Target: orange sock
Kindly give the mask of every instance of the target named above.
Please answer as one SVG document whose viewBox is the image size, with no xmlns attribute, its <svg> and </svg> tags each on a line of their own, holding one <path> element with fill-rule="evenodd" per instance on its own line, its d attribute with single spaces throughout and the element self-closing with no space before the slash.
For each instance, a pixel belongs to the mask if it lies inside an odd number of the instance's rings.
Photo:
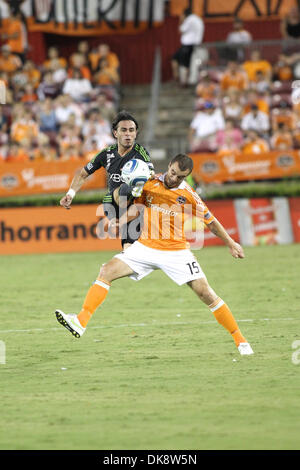
<svg viewBox="0 0 300 470">
<path fill-rule="evenodd" d="M 232 336 L 234 341 L 237 347 L 242 342 L 247 342 L 247 341 L 242 334 L 234 317 L 228 306 L 226 304 L 222 299 L 218 297 L 209 307 L 211 311 L 214 315 L 217 321 L 226 329 L 227 329 Z"/>
<path fill-rule="evenodd" d="M 106 281 L 97 278 L 95 282 L 91 287 L 88 292 L 81 310 L 77 317 L 81 325 L 85 328 L 87 325 L 91 317 L 99 305 L 103 303 L 109 290 L 110 286 Z"/>
</svg>

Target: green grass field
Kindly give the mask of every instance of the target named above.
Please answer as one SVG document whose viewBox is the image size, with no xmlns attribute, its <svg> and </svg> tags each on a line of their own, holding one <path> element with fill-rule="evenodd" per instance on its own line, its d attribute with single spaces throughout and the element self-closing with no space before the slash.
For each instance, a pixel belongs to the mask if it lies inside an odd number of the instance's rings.
<svg viewBox="0 0 300 470">
<path fill-rule="evenodd" d="M 1 314 L 0 339 L 6 345 L 6 364 L 0 364 L 0 449 L 70 449 L 143 450 L 262 449 L 300 449 L 300 366 L 291 360 L 300 356 L 291 344 L 300 338 L 299 245 L 247 248 L 245 260 L 234 260 L 225 247 L 205 249 L 195 253 L 212 286 L 231 308 L 242 330 L 256 353 L 249 357 L 240 357 L 229 334 L 217 323 L 212 314 L 186 286 L 180 288 L 159 271 L 139 282 L 124 278 L 114 283 L 104 304 L 95 314 L 84 336 L 78 341 L 57 323 L 54 312 L 57 307 L 69 313 L 79 311 L 88 288 L 97 275 L 99 266 L 111 257 L 111 253 L 91 253 L 1 257 Z"/>
</svg>

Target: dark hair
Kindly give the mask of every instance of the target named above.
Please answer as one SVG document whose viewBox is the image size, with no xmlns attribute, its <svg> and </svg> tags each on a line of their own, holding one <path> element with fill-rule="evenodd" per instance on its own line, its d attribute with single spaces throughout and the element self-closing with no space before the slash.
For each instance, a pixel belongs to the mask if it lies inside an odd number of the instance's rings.
<svg viewBox="0 0 300 470">
<path fill-rule="evenodd" d="M 131 114 L 124 110 L 123 110 L 119 112 L 115 118 L 112 123 L 112 129 L 113 131 L 117 130 L 118 125 L 120 121 L 127 121 L 129 120 L 134 122 L 136 126 L 137 131 L 138 129 L 138 124 L 136 120 Z"/>
<path fill-rule="evenodd" d="M 182 171 L 189 170 L 190 170 L 190 173 L 193 169 L 193 161 L 188 155 L 184 154 L 179 154 L 172 158 L 171 162 L 170 160 L 170 165 L 177 162 L 180 170 Z"/>
<path fill-rule="evenodd" d="M 186 17 L 192 14 L 192 9 L 191 7 L 187 7 L 184 11 L 183 13 L 185 17 Z"/>
</svg>

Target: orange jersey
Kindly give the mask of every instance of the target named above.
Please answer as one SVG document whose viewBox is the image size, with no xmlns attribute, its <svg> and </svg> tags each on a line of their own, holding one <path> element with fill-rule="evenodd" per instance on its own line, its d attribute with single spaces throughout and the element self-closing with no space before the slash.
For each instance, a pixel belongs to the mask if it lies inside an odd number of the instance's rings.
<svg viewBox="0 0 300 470">
<path fill-rule="evenodd" d="M 214 221 L 214 217 L 205 204 L 194 190 L 184 181 L 176 188 L 168 189 L 164 186 L 164 175 L 162 175 L 150 180 L 145 184 L 141 198 L 135 200 L 135 204 L 142 204 L 144 207 L 144 220 L 143 227 L 139 242 L 154 249 L 163 250 L 180 250 L 189 248 L 189 244 L 186 239 L 184 231 L 184 222 L 191 214 L 203 220 L 206 225 Z"/>
<path fill-rule="evenodd" d="M 296 129 L 297 122 L 296 121 L 296 117 L 294 113 L 284 114 L 280 114 L 280 112 L 275 112 L 275 109 L 272 114 L 272 126 L 275 130 L 277 129 L 279 124 L 281 123 L 286 124 L 286 125 L 289 130 L 293 130 Z"/>
<path fill-rule="evenodd" d="M 256 62 L 250 61 L 246 61 L 243 65 L 243 67 L 247 74 L 250 81 L 255 81 L 256 79 L 256 72 L 259 71 L 263 72 L 264 76 L 267 76 L 272 71 L 272 67 L 270 63 L 269 62 L 264 60 L 261 60 Z"/>
<path fill-rule="evenodd" d="M 10 50 L 15 53 L 23 53 L 25 49 L 26 45 L 26 31 L 25 27 L 22 22 L 23 21 L 17 20 L 10 20 L 9 23 L 7 30 L 7 34 L 10 36 L 15 36 L 14 38 L 10 38 L 6 43 L 10 46 Z"/>
<path fill-rule="evenodd" d="M 16 70 L 22 66 L 22 63 L 19 57 L 13 54 L 11 54 L 6 58 L 0 55 L 0 70 L 3 72 L 11 73 L 16 71 Z"/>
<path fill-rule="evenodd" d="M 274 150 L 285 150 L 289 149 L 289 150 L 293 148 L 293 138 L 291 133 L 287 132 L 279 134 L 280 133 L 274 133 L 272 137 L 271 138 L 271 145 Z"/>
<path fill-rule="evenodd" d="M 120 64 L 118 57 L 115 53 L 111 52 L 109 52 L 105 58 L 107 62 L 108 67 L 116 69 L 118 69 Z M 91 65 L 92 70 L 94 71 L 98 68 L 99 62 L 99 60 L 103 57 L 97 52 L 91 52 L 88 57 Z"/>
<path fill-rule="evenodd" d="M 196 90 L 196 95 L 201 98 L 205 100 L 212 100 L 216 97 L 217 93 L 218 90 L 216 85 L 212 83 L 205 85 L 200 83 L 200 84 L 197 85 Z"/>
<path fill-rule="evenodd" d="M 11 129 L 11 135 L 12 139 L 18 142 L 20 142 L 24 139 L 32 139 L 33 137 L 37 137 L 38 133 L 38 126 L 36 122 L 32 120 L 28 121 L 27 121 L 19 120 L 21 121 L 16 121 L 12 124 Z"/>
<path fill-rule="evenodd" d="M 237 74 L 231 74 L 229 71 L 224 73 L 223 77 L 222 77 L 220 85 L 222 90 L 227 90 L 230 88 L 234 88 L 240 90 L 245 90 L 247 86 L 247 79 L 244 73 L 240 72 L 235 73 Z"/>
<path fill-rule="evenodd" d="M 262 99 L 258 99 L 255 103 L 258 107 L 259 111 L 261 111 L 269 115 L 269 106 L 266 100 Z M 250 112 L 251 112 L 251 103 L 249 103 L 245 105 L 243 109 L 243 113 L 244 115 Z"/>
</svg>

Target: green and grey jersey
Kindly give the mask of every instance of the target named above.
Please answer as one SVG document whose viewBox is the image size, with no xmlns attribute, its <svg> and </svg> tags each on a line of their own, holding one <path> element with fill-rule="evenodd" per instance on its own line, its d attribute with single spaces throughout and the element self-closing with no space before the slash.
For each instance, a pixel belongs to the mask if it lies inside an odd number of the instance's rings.
<svg viewBox="0 0 300 470">
<path fill-rule="evenodd" d="M 139 159 L 145 161 L 148 165 L 150 169 L 154 171 L 154 168 L 147 150 L 139 144 L 135 143 L 131 151 L 123 156 L 119 155 L 117 147 L 117 144 L 112 145 L 102 150 L 84 167 L 88 174 L 92 174 L 101 167 L 105 168 L 108 178 L 108 187 L 109 195 L 112 195 L 113 191 L 122 184 L 121 177 L 121 170 L 126 163 L 132 159 Z"/>
</svg>

